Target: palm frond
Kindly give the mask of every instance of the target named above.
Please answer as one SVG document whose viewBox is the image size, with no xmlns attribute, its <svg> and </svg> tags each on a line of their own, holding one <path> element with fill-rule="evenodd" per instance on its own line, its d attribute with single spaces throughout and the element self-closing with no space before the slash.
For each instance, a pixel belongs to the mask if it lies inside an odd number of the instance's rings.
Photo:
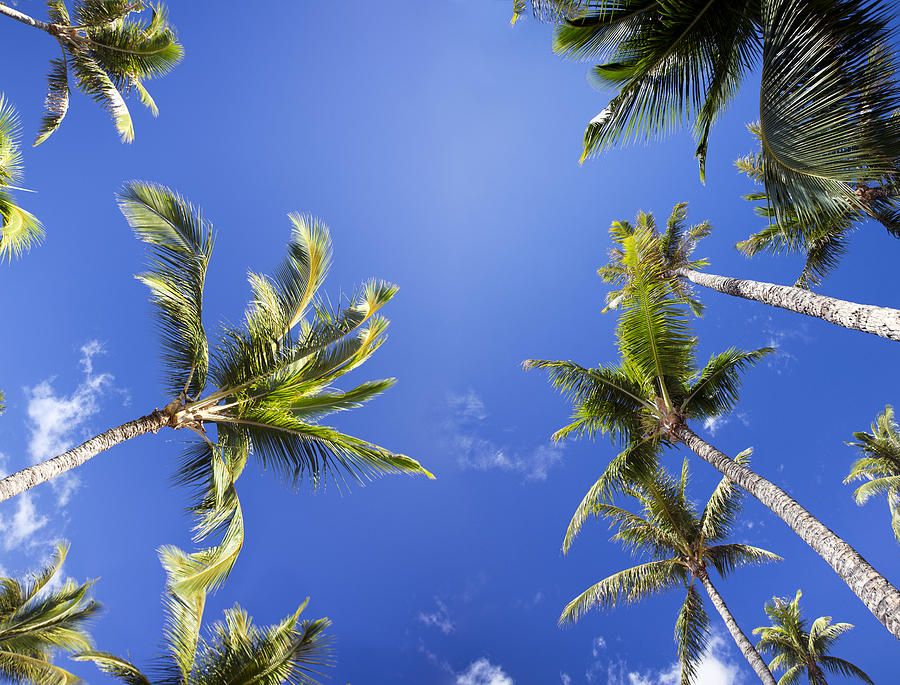
<svg viewBox="0 0 900 685">
<path fill-rule="evenodd" d="M 783 561 L 782 557 L 763 549 L 741 544 L 727 544 L 710 547 L 708 551 L 708 557 L 710 562 L 716 569 L 722 577 L 726 577 L 729 573 L 739 566 L 754 564 L 773 563 Z"/>
<path fill-rule="evenodd" d="M 77 661 L 89 661 L 94 663 L 105 673 L 119 679 L 128 685 L 151 685 L 151 681 L 135 666 L 127 660 L 117 657 L 107 652 L 88 650 L 75 655 L 71 658 Z"/>
<path fill-rule="evenodd" d="M 699 419 L 728 413 L 737 402 L 743 373 L 754 366 L 767 356 L 775 352 L 774 348 L 766 347 L 749 352 L 732 348 L 712 356 L 700 373 L 691 380 L 679 409 Z"/>
<path fill-rule="evenodd" d="M 560 625 L 576 623 L 589 609 L 595 606 L 602 610 L 612 609 L 621 604 L 633 604 L 648 596 L 678 587 L 686 584 L 686 569 L 674 560 L 658 560 L 639 565 L 616 573 L 595 584 L 567 604 L 562 613 L 559 620 Z"/>
<path fill-rule="evenodd" d="M 700 532 L 704 540 L 713 542 L 722 540 L 730 534 L 741 508 L 742 492 L 731 480 L 726 477 L 721 479 L 717 486 L 711 495 L 701 515 Z M 748 448 L 737 455 L 733 461 L 745 465 L 749 463 L 753 448 Z"/>
<path fill-rule="evenodd" d="M 203 287 L 213 243 L 212 227 L 195 208 L 175 192 L 163 186 L 139 182 L 129 182 L 119 194 L 120 208 L 139 239 L 148 244 L 152 255 L 150 270 L 137 277 L 150 288 L 157 316 L 157 324 L 164 347 L 163 360 L 167 370 L 167 389 L 173 398 L 185 394 L 194 398 L 205 388 L 209 359 L 208 344 L 202 321 Z"/>
<path fill-rule="evenodd" d="M 44 234 L 43 228 L 38 220 L 30 213 L 16 205 L 10 192 L 10 187 L 21 181 L 22 175 L 19 120 L 15 111 L 2 94 L 0 94 L 0 263 L 5 259 L 9 261 L 27 251 L 40 242 Z"/>
<path fill-rule="evenodd" d="M 829 672 L 849 678 L 856 678 L 872 685 L 874 685 L 873 680 L 863 671 L 858 667 L 846 660 L 836 657 L 826 655 L 820 658 L 820 662 Z"/>
<path fill-rule="evenodd" d="M 764 183 L 778 221 L 786 217 L 788 208 L 802 220 L 812 222 L 819 216 L 841 217 L 850 209 L 861 207 L 852 185 L 893 177 L 900 152 L 900 121 L 893 116 L 900 103 L 900 91 L 894 79 L 894 58 L 887 47 L 890 41 L 887 7 L 876 1 L 837 0 L 825 11 L 801 0 L 779 0 L 762 4 L 763 44 L 760 125 Z"/>
<path fill-rule="evenodd" d="M 705 654 L 709 632 L 709 620 L 703 605 L 703 600 L 692 582 L 687 589 L 685 600 L 679 612 L 676 622 L 675 633 L 678 655 L 678 661 L 681 667 L 681 685 L 689 685 L 694 682 L 699 664 Z"/>
<path fill-rule="evenodd" d="M 47 76 L 48 88 L 44 106 L 45 112 L 41 120 L 34 146 L 38 145 L 45 141 L 51 134 L 57 130 L 66 114 L 69 106 L 68 66 L 65 57 L 51 60 L 51 68 Z"/>
</svg>

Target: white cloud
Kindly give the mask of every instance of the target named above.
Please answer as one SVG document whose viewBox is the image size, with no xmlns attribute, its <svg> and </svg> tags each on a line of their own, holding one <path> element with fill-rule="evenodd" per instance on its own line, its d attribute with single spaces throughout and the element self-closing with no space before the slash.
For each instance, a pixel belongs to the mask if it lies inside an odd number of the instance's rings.
<svg viewBox="0 0 900 685">
<path fill-rule="evenodd" d="M 52 385 L 54 379 L 48 379 L 25 391 L 28 401 L 27 411 L 31 424 L 31 436 L 28 447 L 32 463 L 37 463 L 61 454 L 71 447 L 80 439 L 86 422 L 99 412 L 99 400 L 115 378 L 109 373 L 94 374 L 93 358 L 102 352 L 102 344 L 92 339 L 81 348 L 82 355 L 79 364 L 84 374 L 84 378 L 71 395 L 57 395 Z M 60 507 L 65 506 L 79 485 L 78 477 L 73 474 L 64 474 L 51 481 Z"/>
<path fill-rule="evenodd" d="M 705 419 L 703 425 L 704 429 L 708 431 L 713 436 L 723 427 L 730 422 L 730 416 L 713 416 Z"/>
<path fill-rule="evenodd" d="M 437 627 L 446 635 L 452 633 L 455 627 L 454 623 L 450 619 L 449 612 L 445 604 L 437 597 L 435 597 L 436 610 L 432 613 L 426 614 L 420 611 L 418 615 L 418 620 L 425 625 Z"/>
<path fill-rule="evenodd" d="M 699 685 L 744 685 L 747 681 L 739 663 L 732 659 L 728 649 L 729 643 L 718 632 L 713 632 L 710 638 L 707 650 L 697 668 L 695 682 Z M 666 669 L 657 673 L 649 672 L 642 673 L 634 672 L 628 672 L 627 685 L 679 685 L 681 674 L 680 665 L 676 662 Z"/>
<path fill-rule="evenodd" d="M 15 500 L 16 510 L 12 517 L 0 517 L 0 528 L 3 532 L 3 546 L 6 551 L 16 549 L 28 542 L 37 531 L 45 527 L 49 519 L 39 513 L 33 501 L 31 493 L 25 492 L 17 496 Z"/>
<path fill-rule="evenodd" d="M 595 658 L 599 656 L 601 651 L 606 648 L 606 642 L 604 636 L 599 636 L 594 639 L 592 646 L 592 653 Z"/>
<path fill-rule="evenodd" d="M 561 461 L 563 452 L 561 448 L 543 444 L 522 454 L 519 450 L 514 453 L 492 440 L 483 436 L 491 426 L 484 424 L 488 415 L 483 400 L 471 389 L 464 395 L 450 395 L 448 402 L 453 417 L 444 425 L 451 447 L 457 454 L 457 460 L 461 468 L 482 471 L 497 469 L 522 474 L 527 481 L 545 481 L 550 470 Z"/>
<path fill-rule="evenodd" d="M 561 685 L 571 685 L 572 681 L 571 677 L 566 673 L 564 672 L 560 672 Z"/>
<path fill-rule="evenodd" d="M 456 685 L 514 685 L 513 679 L 504 672 L 500 666 L 493 665 L 486 658 L 482 658 L 470 664 L 466 671 L 457 675 Z"/>
</svg>

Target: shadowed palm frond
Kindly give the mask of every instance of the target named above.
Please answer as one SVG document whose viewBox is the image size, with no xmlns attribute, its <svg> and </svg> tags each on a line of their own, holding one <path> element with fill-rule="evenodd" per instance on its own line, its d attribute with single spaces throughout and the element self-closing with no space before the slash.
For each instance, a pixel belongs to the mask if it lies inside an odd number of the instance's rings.
<svg viewBox="0 0 900 685">
<path fill-rule="evenodd" d="M 709 620 L 703 606 L 703 600 L 693 583 L 688 586 L 685 599 L 677 617 L 675 629 L 675 637 L 678 655 L 678 661 L 681 666 L 681 685 L 688 685 L 696 680 L 697 668 L 705 653 L 709 636 Z"/>
</svg>

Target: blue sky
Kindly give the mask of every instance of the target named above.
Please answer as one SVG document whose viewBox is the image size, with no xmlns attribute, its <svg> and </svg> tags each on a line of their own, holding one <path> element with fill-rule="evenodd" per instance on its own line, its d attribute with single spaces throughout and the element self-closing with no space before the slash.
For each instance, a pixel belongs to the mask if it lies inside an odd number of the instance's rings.
<svg viewBox="0 0 900 685">
<path fill-rule="evenodd" d="M 313 212 L 331 226 L 335 261 L 325 289 L 333 298 L 371 276 L 399 283 L 400 292 L 383 312 L 392 321 L 389 341 L 353 378 L 397 377 L 398 385 L 363 409 L 336 417 L 337 427 L 419 459 L 438 479 L 389 477 L 353 491 L 291 492 L 271 475 L 253 468 L 240 481 L 248 539 L 233 575 L 207 606 L 207 622 L 237 601 L 262 625 L 281 619 L 309 595 L 308 617 L 331 617 L 338 647 L 334 683 L 595 683 L 661 685 L 671 682 L 677 596 L 654 598 L 637 607 L 588 614 L 575 628 L 560 630 L 555 621 L 565 603 L 595 581 L 632 563 L 601 523 L 591 521 L 567 557 L 559 549 L 571 512 L 614 453 L 608 442 L 552 444 L 548 438 L 568 417 L 568 407 L 539 374 L 520 370 L 526 357 L 572 359 L 587 366 L 615 361 L 614 318 L 600 314 L 606 289 L 594 271 L 606 261 L 608 223 L 646 209 L 663 218 L 677 201 L 690 201 L 690 220 L 710 219 L 715 231 L 699 250 L 715 273 L 791 283 L 800 268 L 797 259 L 743 258 L 731 246 L 761 225 L 742 195 L 753 188 L 731 162 L 754 148 L 744 124 L 754 119 L 757 94 L 751 84 L 713 132 L 705 187 L 700 184 L 689 133 L 618 151 L 578 166 L 582 128 L 608 101 L 585 84 L 586 66 L 562 62 L 550 52 L 550 28 L 528 20 L 511 29 L 509 0 L 397 1 L 374 10 L 370 3 L 260 3 L 172 4 L 171 16 L 188 54 L 172 75 L 148 84 L 162 112 L 156 120 L 134 103 L 136 142 L 122 146 L 107 115 L 78 93 L 62 127 L 45 145 L 25 151 L 25 185 L 39 192 L 19 198 L 47 226 L 46 244 L 2 270 L 0 355 L 9 410 L 0 418 L 0 450 L 6 472 L 46 458 L 91 435 L 164 405 L 155 335 L 144 287 L 134 279 L 145 257 L 114 204 L 113 193 L 129 178 L 157 181 L 177 189 L 201 207 L 218 232 L 207 288 L 207 327 L 240 317 L 248 296 L 246 270 L 266 271 L 275 264 L 289 235 L 288 211 Z M 899 375 L 891 342 L 716 293 L 701 292 L 709 312 L 697 325 L 702 358 L 727 347 L 777 346 L 777 355 L 747 376 L 739 411 L 699 431 L 730 455 L 753 444 L 755 468 L 785 488 L 890 578 L 900 579 L 900 557 L 883 500 L 858 508 L 842 480 L 855 456 L 844 443 L 895 399 Z M 93 628 L 98 647 L 148 664 L 161 637 L 163 576 L 154 551 L 162 544 L 188 545 L 187 493 L 170 485 L 182 435 L 165 431 L 113 448 L 66 478 L 0 506 L 0 565 L 18 573 L 45 559 L 57 537 L 72 541 L 66 574 L 99 579 L 94 594 L 107 608 Z M 897 644 L 823 562 L 759 504 L 748 502 L 737 538 L 785 556 L 780 566 L 740 570 L 718 587 L 746 631 L 764 623 L 763 603 L 802 588 L 805 612 L 856 624 L 835 653 L 853 660 L 878 682 L 889 682 L 896 670 Z M 844 299 L 898 307 L 894 241 L 876 226 L 855 233 L 849 254 L 821 291 Z M 18 106 L 27 140 L 37 127 L 52 39 L 4 19 L 0 52 L 7 67 L 0 89 Z M 703 685 L 751 683 L 754 677 L 714 615 L 715 635 Z M 704 500 L 719 477 L 695 458 L 694 498 Z M 89 665 L 65 663 L 93 683 L 106 681 Z M 41 16 L 42 3 L 22 0 L 17 7 Z"/>
</svg>

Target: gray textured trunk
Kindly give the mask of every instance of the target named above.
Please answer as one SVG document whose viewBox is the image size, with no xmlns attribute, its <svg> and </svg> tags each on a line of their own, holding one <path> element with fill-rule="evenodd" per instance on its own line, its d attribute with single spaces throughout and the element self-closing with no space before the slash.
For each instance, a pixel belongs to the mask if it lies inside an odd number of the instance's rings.
<svg viewBox="0 0 900 685">
<path fill-rule="evenodd" d="M 0 3 L 0 13 L 9 17 L 36 28 L 52 33 L 51 26 L 49 23 L 37 20 L 4 4 Z"/>
<path fill-rule="evenodd" d="M 749 280 L 726 277 L 683 268 L 675 270 L 675 274 L 701 286 L 707 287 L 722 293 L 760 302 L 817 318 L 848 328 L 880 336 L 891 340 L 900 341 L 900 310 L 850 302 L 821 295 L 799 288 Z"/>
<path fill-rule="evenodd" d="M 880 622 L 896 637 L 900 640 L 900 591 L 878 572 L 852 547 L 824 525 L 779 487 L 735 461 L 706 442 L 683 424 L 674 430 L 674 435 L 699 456 L 767 507 L 788 524 L 790 528 L 830 565 Z"/>
<path fill-rule="evenodd" d="M 60 455 L 19 471 L 0 480 L 0 502 L 4 501 L 51 479 L 84 463 L 101 452 L 117 444 L 146 433 L 155 432 L 166 425 L 168 420 L 166 415 L 157 410 L 152 413 L 109 430 L 88 440 L 80 445 Z"/>
<path fill-rule="evenodd" d="M 733 638 L 746 659 L 763 683 L 767 685 L 777 685 L 776 681 L 766 664 L 753 645 L 740 628 L 724 601 L 709 579 L 708 575 L 704 572 L 699 577 L 713 604 L 725 623 Z"/>
</svg>

